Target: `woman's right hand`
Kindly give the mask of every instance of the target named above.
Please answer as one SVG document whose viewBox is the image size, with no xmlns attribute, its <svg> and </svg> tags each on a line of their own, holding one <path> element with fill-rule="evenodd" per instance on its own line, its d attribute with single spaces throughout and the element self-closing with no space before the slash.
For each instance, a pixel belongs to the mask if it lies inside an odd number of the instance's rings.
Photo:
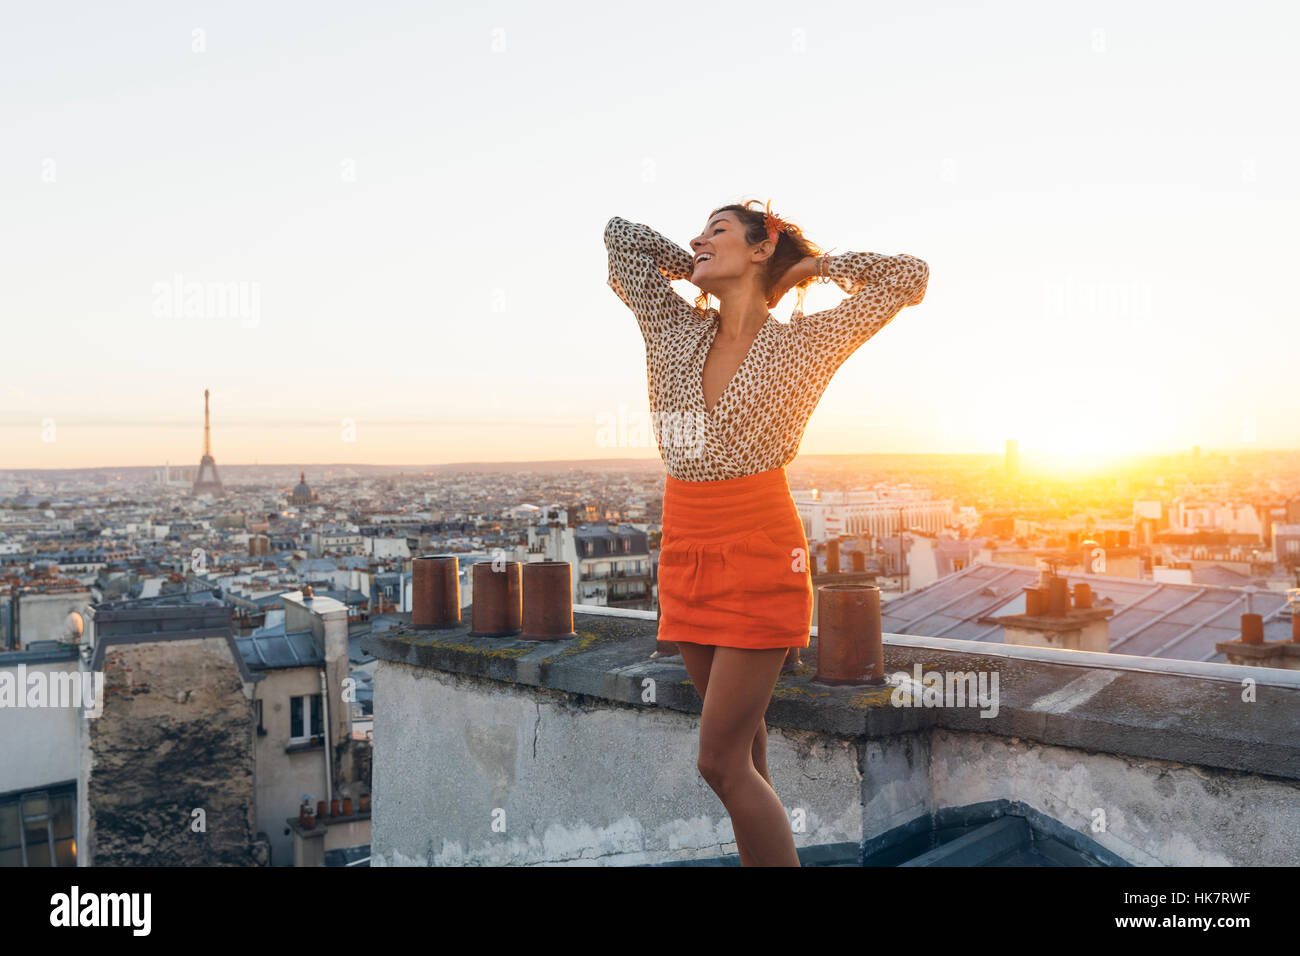
<svg viewBox="0 0 1300 956">
<path fill-rule="evenodd" d="M 808 256 L 790 266 L 780 278 L 767 299 L 768 308 L 774 308 L 790 289 L 804 284 L 817 276 L 819 264 L 818 257 Z"/>
</svg>

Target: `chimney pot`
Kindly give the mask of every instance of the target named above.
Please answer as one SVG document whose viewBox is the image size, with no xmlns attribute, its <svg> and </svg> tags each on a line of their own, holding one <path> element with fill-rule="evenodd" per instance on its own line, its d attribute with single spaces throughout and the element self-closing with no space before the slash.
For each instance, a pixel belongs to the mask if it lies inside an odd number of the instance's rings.
<svg viewBox="0 0 1300 956">
<path fill-rule="evenodd" d="M 1241 643 L 1258 644 L 1263 643 L 1263 622 L 1262 615 L 1254 613 L 1244 613 L 1240 615 L 1241 629 Z"/>
<path fill-rule="evenodd" d="M 876 585 L 824 585 L 819 588 L 818 620 L 819 624 L 817 672 L 814 681 L 825 684 L 879 685 L 885 683 L 883 658 L 880 590 Z"/>
<path fill-rule="evenodd" d="M 1089 584 L 1085 582 L 1076 582 L 1074 586 L 1074 606 L 1077 608 L 1088 608 L 1092 607 L 1092 592 Z"/>
<path fill-rule="evenodd" d="M 471 636 L 514 636 L 522 629 L 522 565 L 518 562 L 504 562 L 499 568 L 491 561 L 474 563 L 472 570 L 473 602 L 471 606 Z"/>
<path fill-rule="evenodd" d="M 523 640 L 563 640 L 576 636 L 573 628 L 572 573 L 571 565 L 566 561 L 543 561 L 524 564 L 522 578 L 522 633 L 518 636 Z"/>
<path fill-rule="evenodd" d="M 412 608 L 411 627 L 418 629 L 432 629 L 456 627 L 461 624 L 458 559 L 456 555 L 422 555 L 413 560 L 412 589 Z"/>
<path fill-rule="evenodd" d="M 1068 587 L 1065 578 L 1054 576 L 1048 581 L 1048 614 L 1052 616 L 1066 616 L 1069 606 Z"/>
<path fill-rule="evenodd" d="M 839 542 L 838 537 L 827 540 L 827 573 L 831 574 L 835 574 L 839 573 Z"/>
</svg>

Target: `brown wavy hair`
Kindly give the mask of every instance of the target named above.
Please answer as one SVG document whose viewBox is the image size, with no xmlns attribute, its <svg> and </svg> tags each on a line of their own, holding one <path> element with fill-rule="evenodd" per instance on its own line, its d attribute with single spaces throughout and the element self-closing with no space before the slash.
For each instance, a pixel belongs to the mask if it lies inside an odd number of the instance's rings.
<svg viewBox="0 0 1300 956">
<path fill-rule="evenodd" d="M 815 257 L 824 254 L 821 247 L 807 239 L 797 225 L 787 222 L 783 231 L 778 234 L 775 251 L 763 264 L 764 269 L 762 277 L 764 296 L 770 295 L 779 280 L 791 266 L 809 256 Z M 709 215 L 708 219 L 722 212 L 732 212 L 743 227 L 746 241 L 753 246 L 768 238 L 764 207 L 758 200 L 752 199 L 742 204 L 734 203 L 715 208 Z M 815 281 L 814 277 L 798 283 L 798 308 L 802 310 L 806 289 Z M 703 313 L 709 308 L 710 293 L 701 291 L 695 300 L 696 308 Z"/>
</svg>

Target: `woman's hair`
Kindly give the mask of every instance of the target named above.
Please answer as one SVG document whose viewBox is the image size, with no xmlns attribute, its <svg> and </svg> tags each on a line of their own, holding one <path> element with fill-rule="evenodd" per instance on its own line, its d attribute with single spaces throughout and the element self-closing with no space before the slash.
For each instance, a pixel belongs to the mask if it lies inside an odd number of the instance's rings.
<svg viewBox="0 0 1300 956">
<path fill-rule="evenodd" d="M 791 266 L 809 256 L 818 256 L 822 254 L 821 248 L 803 236 L 800 228 L 792 223 L 787 223 L 786 228 L 777 235 L 775 251 L 763 264 L 762 280 L 764 295 L 769 295 L 779 280 Z M 744 230 L 745 239 L 752 245 L 756 244 L 768 238 L 765 222 L 765 210 L 761 204 L 756 209 L 751 207 L 759 200 L 750 200 L 742 204 L 728 204 L 713 210 L 709 215 L 709 219 L 721 212 L 731 212 L 736 216 Z M 696 308 L 702 312 L 708 310 L 709 294 L 702 291 L 695 299 Z M 815 279 L 810 278 L 794 286 L 799 290 L 799 308 L 802 309 L 804 295 L 807 288 Z"/>
</svg>

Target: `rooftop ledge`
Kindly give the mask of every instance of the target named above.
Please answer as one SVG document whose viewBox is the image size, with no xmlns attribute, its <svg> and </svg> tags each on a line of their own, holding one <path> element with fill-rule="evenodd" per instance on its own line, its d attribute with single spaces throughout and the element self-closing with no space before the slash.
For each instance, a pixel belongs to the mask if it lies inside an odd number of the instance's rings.
<svg viewBox="0 0 1300 956">
<path fill-rule="evenodd" d="M 810 646 L 801 650 L 802 664 L 781 673 L 766 714 L 767 726 L 852 738 L 878 738 L 937 728 L 985 733 L 1065 747 L 1256 774 L 1279 780 L 1300 781 L 1300 671 L 889 634 L 883 635 L 886 686 L 833 686 L 816 683 L 817 628 Z M 555 642 L 469 636 L 470 609 L 464 609 L 460 628 L 418 631 L 405 625 L 361 641 L 362 649 L 382 661 L 569 694 L 635 708 L 652 707 L 699 715 L 702 705 L 679 656 L 654 658 L 657 623 L 654 612 L 574 605 L 575 637 Z M 901 692 L 932 671 L 940 673 L 938 688 L 954 693 L 951 672 L 985 672 L 992 705 L 926 706 L 919 691 L 910 707 Z M 654 704 L 643 703 L 647 679 L 653 680 Z"/>
<path fill-rule="evenodd" d="M 885 634 L 882 648 L 889 685 L 820 685 L 816 680 L 818 638 L 779 679 L 766 714 L 768 767 L 805 865 L 907 866 L 960 865 L 1293 865 L 1300 860 L 1300 740 L 1300 671 Z M 372 865 L 728 865 L 737 849 L 727 810 L 697 771 L 701 703 L 679 656 L 655 656 L 657 623 L 652 612 L 575 606 L 573 637 L 557 642 L 471 637 L 466 626 L 444 630 L 401 629 L 362 639 L 362 648 L 376 657 Z"/>
</svg>

